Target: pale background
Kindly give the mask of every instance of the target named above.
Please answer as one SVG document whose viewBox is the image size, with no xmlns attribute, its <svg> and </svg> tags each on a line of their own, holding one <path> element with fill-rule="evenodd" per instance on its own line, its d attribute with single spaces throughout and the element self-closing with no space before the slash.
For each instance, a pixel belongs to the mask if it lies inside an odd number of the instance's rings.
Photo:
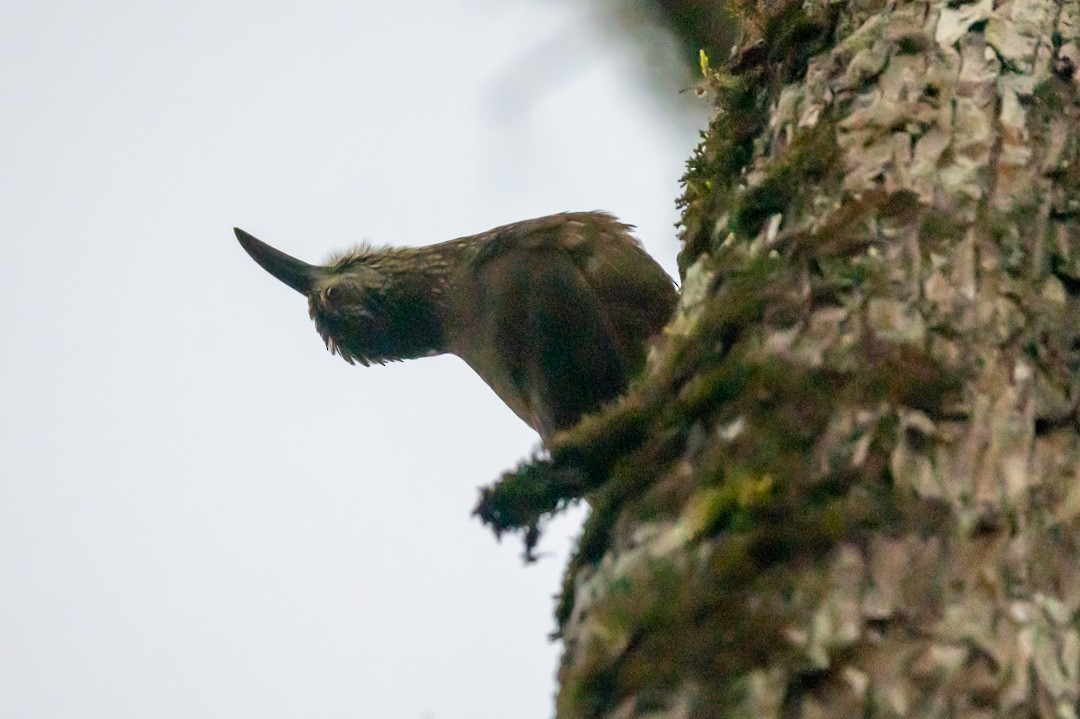
<svg viewBox="0 0 1080 719">
<path fill-rule="evenodd" d="M 704 116 L 665 109 L 679 90 L 646 87 L 640 60 L 596 3 L 513 0 L 73 3 L 6 0 L 0 8 L 0 369 L 0 717 L 357 717 L 377 719 L 543 719 L 551 714 L 558 646 L 547 640 L 563 561 L 584 512 L 557 521 L 542 546 L 549 556 L 525 568 L 517 541 L 498 542 L 470 516 L 478 490 L 533 451 L 538 440 L 462 362 L 447 356 L 363 370 L 328 355 L 310 323 L 303 299 L 252 264 L 231 235 L 234 224 L 310 262 L 360 240 L 406 244 L 434 242 L 549 212 L 603 208 L 635 224 L 652 255 L 674 274 L 677 182 Z"/>
</svg>

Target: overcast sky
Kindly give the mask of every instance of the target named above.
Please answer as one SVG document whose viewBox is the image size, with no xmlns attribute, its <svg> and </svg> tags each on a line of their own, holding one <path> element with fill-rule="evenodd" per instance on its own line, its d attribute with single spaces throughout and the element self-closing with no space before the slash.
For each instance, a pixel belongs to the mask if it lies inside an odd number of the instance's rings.
<svg viewBox="0 0 1080 719">
<path fill-rule="evenodd" d="M 584 513 L 558 521 L 543 545 L 550 555 L 526 568 L 517 541 L 498 542 L 470 516 L 479 488 L 532 452 L 539 441 L 460 360 L 447 356 L 364 369 L 329 356 L 307 317 L 304 300 L 251 263 L 231 235 L 234 224 L 309 262 L 362 240 L 399 244 L 428 244 L 551 212 L 602 208 L 636 224 L 649 251 L 674 274 L 677 182 L 704 118 L 665 110 L 608 18 L 590 15 L 599 3 L 514 0 L 73 3 L 6 0 L 0 7 L 0 368 L 0 717 L 358 717 L 378 719 L 547 719 L 559 646 L 547 640 L 566 551 Z"/>
</svg>

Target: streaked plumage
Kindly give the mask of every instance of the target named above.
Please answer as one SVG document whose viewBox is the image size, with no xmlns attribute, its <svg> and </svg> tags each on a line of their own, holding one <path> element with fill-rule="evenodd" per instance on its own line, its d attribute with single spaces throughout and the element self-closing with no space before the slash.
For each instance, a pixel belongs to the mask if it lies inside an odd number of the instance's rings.
<svg viewBox="0 0 1080 719">
<path fill-rule="evenodd" d="M 310 314 L 329 349 L 350 362 L 379 363 L 451 352 L 465 360 L 515 413 L 547 439 L 620 394 L 643 365 L 649 338 L 660 330 L 672 312 L 677 295 L 669 277 L 630 234 L 631 227 L 600 211 L 558 214 L 501 226 L 479 234 L 419 248 L 361 248 L 339 255 L 325 266 L 312 266 L 283 254 L 238 229 L 235 233 L 246 251 L 266 270 L 308 297 Z"/>
</svg>

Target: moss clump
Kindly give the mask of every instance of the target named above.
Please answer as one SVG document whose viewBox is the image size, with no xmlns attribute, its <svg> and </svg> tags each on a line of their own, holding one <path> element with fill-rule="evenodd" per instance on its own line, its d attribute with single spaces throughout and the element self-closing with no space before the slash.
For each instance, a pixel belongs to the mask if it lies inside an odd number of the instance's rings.
<svg viewBox="0 0 1080 719">
<path fill-rule="evenodd" d="M 742 605 L 756 581 L 745 582 L 744 566 L 734 575 L 728 571 L 732 564 L 726 559 L 709 558 L 690 564 L 654 558 L 642 562 L 631 574 L 613 583 L 604 597 L 591 607 L 591 622 L 602 629 L 603 638 L 581 648 L 585 654 L 570 674 L 564 672 L 558 714 L 568 716 L 595 716 L 600 707 L 610 709 L 628 696 L 645 697 L 651 706 L 665 707 L 681 683 L 745 670 L 764 658 L 759 652 L 759 640 L 779 640 L 783 627 L 770 613 L 751 611 L 747 621 L 740 621 L 748 614 Z"/>
<path fill-rule="evenodd" d="M 951 245 L 967 232 L 967 224 L 959 216 L 935 209 L 929 209 L 924 213 L 918 229 L 920 242 L 926 245 L 928 249 L 933 250 L 939 246 Z"/>
<path fill-rule="evenodd" d="M 815 472 L 811 454 L 803 454 L 805 473 L 783 477 L 755 474 L 741 469 L 719 472 L 723 480 L 698 488 L 681 518 L 696 518 L 693 546 L 670 557 L 642 556 L 607 582 L 600 597 L 589 606 L 589 624 L 594 630 L 575 651 L 574 664 L 564 668 L 559 712 L 567 716 L 590 716 L 601 707 L 609 709 L 627 698 L 646 695 L 658 706 L 665 706 L 682 686 L 697 687 L 701 716 L 720 717 L 740 699 L 738 678 L 766 663 L 801 664 L 797 651 L 782 635 L 805 610 L 799 602 L 813 601 L 801 571 L 824 557 L 841 542 L 860 542 L 862 537 L 885 526 L 936 529 L 949 518 L 947 509 L 937 513 L 907 493 L 891 490 L 887 459 L 895 442 L 896 422 L 881 421 L 863 464 L 837 472 Z"/>
<path fill-rule="evenodd" d="M 539 539 L 539 527 L 543 517 L 556 513 L 584 494 L 588 479 L 580 469 L 572 464 L 557 465 L 548 460 L 535 460 L 519 467 L 516 471 L 505 474 L 495 486 L 481 489 L 481 498 L 473 512 L 499 536 L 504 532 L 518 530 L 523 532 L 525 540 L 524 556 L 530 561 L 535 558 L 532 552 Z"/>
<path fill-rule="evenodd" d="M 770 499 L 775 489 L 775 481 L 772 475 L 744 474 L 729 476 L 725 483 L 708 488 L 698 493 L 686 511 L 694 527 L 696 537 L 712 535 L 732 525 L 735 519 L 746 515 L 747 511 L 763 505 Z"/>
<path fill-rule="evenodd" d="M 738 237 L 749 238 L 757 234 L 771 215 L 790 212 L 800 199 L 805 198 L 809 189 L 821 182 L 835 166 L 840 154 L 831 123 L 822 120 L 812 128 L 800 131 L 785 151 L 771 162 L 762 181 L 757 185 L 736 196 L 732 207 L 730 228 Z"/>
<path fill-rule="evenodd" d="M 680 273 L 685 275 L 686 270 L 701 253 L 710 250 L 717 233 L 713 224 L 706 220 L 722 215 L 745 168 L 753 157 L 753 139 L 760 131 L 767 119 L 766 97 L 757 81 L 760 73 L 748 73 L 743 75 L 717 74 L 710 79 L 710 85 L 716 96 L 716 109 L 714 117 L 689 161 L 682 182 L 685 190 L 676 204 L 684 210 L 682 239 L 683 248 L 679 256 Z"/>
<path fill-rule="evenodd" d="M 925 36 L 919 35 L 906 35 L 898 39 L 896 46 L 896 55 L 913 55 L 922 53 L 928 46 L 928 40 Z"/>
<path fill-rule="evenodd" d="M 1059 116 L 1065 109 L 1066 104 L 1063 96 L 1061 82 L 1058 78 L 1051 77 L 1036 85 L 1033 92 L 1034 107 L 1042 114 L 1047 117 Z"/>
<path fill-rule="evenodd" d="M 474 514 L 498 536 L 506 532 L 521 532 L 525 541 L 524 556 L 530 561 L 540 536 L 539 527 L 544 518 L 557 512 L 586 495 L 607 480 L 613 464 L 643 444 L 646 438 L 658 400 L 655 395 L 651 401 L 645 398 L 639 385 L 634 385 L 628 395 L 599 414 L 585 417 L 575 428 L 564 433 L 552 445 L 550 458 L 536 457 L 502 476 L 498 482 L 482 489 Z"/>
<path fill-rule="evenodd" d="M 781 86 L 804 73 L 810 57 L 825 47 L 835 25 L 835 15 L 831 12 L 815 15 L 808 14 L 799 2 L 786 0 L 778 3 L 739 3 L 736 11 L 742 20 L 746 34 L 743 44 L 725 70 L 707 74 L 706 84 L 716 97 L 714 118 L 689 163 L 683 179 L 684 192 L 678 203 L 683 209 L 683 248 L 679 257 L 680 272 L 684 272 L 701 253 L 715 249 L 714 244 L 725 236 L 728 228 L 718 226 L 717 221 L 734 201 L 743 172 L 753 158 L 753 141 L 766 126 L 769 102 Z M 755 215 L 767 217 L 783 205 L 782 187 L 772 184 L 746 201 L 744 223 Z"/>
<path fill-rule="evenodd" d="M 709 294 L 674 325 L 647 377 L 621 401 L 561 436 L 548 457 L 523 467 L 484 495 L 495 530 L 521 529 L 530 550 L 543 517 L 581 496 L 592 508 L 566 574 L 556 616 L 560 631 L 573 638 L 560 678 L 559 716 L 587 717 L 610 712 L 631 697 L 642 707 L 663 711 L 677 693 L 695 689 L 694 716 L 719 717 L 746 690 L 739 677 L 767 662 L 800 663 L 783 632 L 807 612 L 807 578 L 840 543 L 861 543 L 871 530 L 927 526 L 926 504 L 893 487 L 889 464 L 900 427 L 889 407 L 913 407 L 939 417 L 959 386 L 958 377 L 923 348 L 884 341 L 863 330 L 860 319 L 867 296 L 892 292 L 889 268 L 871 248 L 880 230 L 923 223 L 922 233 L 949 232 L 949 218 L 926 215 L 912 192 L 869 191 L 843 201 L 834 123 L 824 116 L 815 127 L 797 130 L 788 145 L 755 167 L 753 188 L 743 188 L 754 145 L 781 84 L 797 76 L 831 31 L 829 22 L 803 11 L 803 3 L 784 0 L 750 20 L 756 49 L 747 47 L 725 71 L 708 76 L 720 110 L 687 168 L 683 200 L 684 265 L 706 251 L 701 278 L 709 278 Z M 786 215 L 782 233 L 764 252 L 754 240 L 773 213 Z M 804 229 L 793 222 L 812 217 Z"/>
<path fill-rule="evenodd" d="M 776 80 L 781 83 L 791 82 L 804 74 L 810 57 L 829 48 L 838 15 L 837 9 L 833 7 L 827 11 L 811 15 L 804 8 L 803 3 L 787 1 L 779 3 L 758 3 L 759 13 L 762 6 L 769 8 L 763 19 L 763 42 L 767 52 L 767 63 L 778 71 Z"/>
<path fill-rule="evenodd" d="M 888 281 L 888 272 L 880 258 L 863 256 L 853 259 L 825 256 L 814 258 L 811 265 L 815 281 L 812 286 L 811 301 L 815 307 L 836 306 L 844 306 L 853 294 L 865 296 L 887 285 Z"/>
<path fill-rule="evenodd" d="M 947 406 L 956 400 L 963 386 L 963 376 L 960 369 L 946 366 L 923 349 L 905 345 L 872 340 L 867 340 L 860 350 L 858 373 L 850 378 L 850 388 L 871 402 L 875 401 L 917 409 L 932 417 L 941 416 Z"/>
</svg>

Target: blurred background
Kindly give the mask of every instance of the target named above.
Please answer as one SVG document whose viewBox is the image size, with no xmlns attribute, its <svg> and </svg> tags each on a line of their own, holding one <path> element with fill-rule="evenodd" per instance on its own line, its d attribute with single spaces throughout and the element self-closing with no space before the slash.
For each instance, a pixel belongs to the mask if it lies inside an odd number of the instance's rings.
<svg viewBox="0 0 1080 719">
<path fill-rule="evenodd" d="M 424 245 L 555 211 L 605 209 L 634 224 L 651 254 L 675 275 L 678 182 L 707 112 L 685 91 L 688 47 L 667 37 L 638 4 L 541 0 L 400 0 L 396 2 L 8 2 L 0 6 L 0 331 L 0 717 L 319 717 L 541 719 L 550 715 L 559 646 L 547 639 L 565 555 L 584 515 L 581 507 L 558 520 L 546 535 L 540 562 L 524 567 L 517 540 L 499 543 L 470 516 L 479 488 L 535 450 L 539 441 L 460 360 L 448 356 L 363 369 L 329 356 L 310 323 L 304 301 L 253 264 L 231 235 L 234 224 L 309 262 L 357 242 Z"/>
</svg>

